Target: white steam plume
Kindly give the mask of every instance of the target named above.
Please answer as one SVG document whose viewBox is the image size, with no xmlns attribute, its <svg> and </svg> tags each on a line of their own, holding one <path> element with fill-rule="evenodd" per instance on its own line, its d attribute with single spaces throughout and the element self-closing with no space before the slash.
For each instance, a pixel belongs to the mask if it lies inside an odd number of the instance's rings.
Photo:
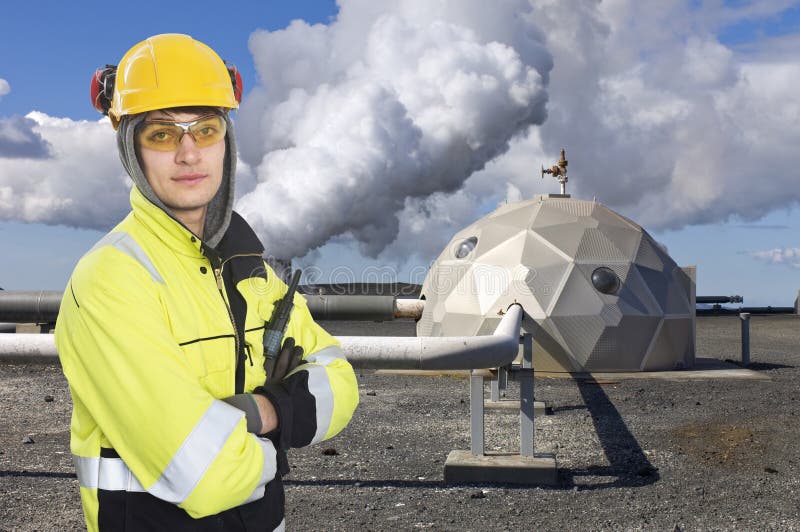
<svg viewBox="0 0 800 532">
<path fill-rule="evenodd" d="M 239 128 L 243 158 L 257 168 L 258 185 L 236 205 L 263 238 L 270 253 L 294 258 L 324 244 L 332 237 L 346 233 L 356 239 L 363 254 L 375 257 L 397 238 L 399 227 L 398 213 L 410 199 L 458 190 L 468 176 L 508 149 L 510 139 L 545 119 L 546 79 L 552 63 L 536 27 L 524 16 L 531 7 L 521 0 L 499 2 L 402 0 L 379 6 L 365 0 L 342 1 L 338 18 L 328 26 L 306 24 L 297 20 L 286 29 L 273 32 L 259 31 L 251 36 L 250 47 L 264 85 L 253 92 L 243 106 Z"/>
<path fill-rule="evenodd" d="M 800 200 L 800 152 L 796 148 L 800 143 L 800 57 L 796 52 L 800 34 L 758 40 L 736 48 L 722 44 L 716 36 L 724 27 L 753 25 L 780 14 L 790 4 L 782 1 L 746 2 L 733 7 L 718 3 L 612 1 L 599 3 L 580 0 L 533 0 L 535 22 L 546 31 L 547 48 L 553 55 L 554 67 L 550 74 L 548 120 L 540 127 L 532 129 L 526 137 L 513 141 L 509 151 L 472 176 L 460 191 L 408 203 L 401 216 L 400 236 L 383 258 L 397 260 L 416 254 L 425 261 L 439 252 L 453 233 L 505 200 L 505 183 L 512 183 L 526 198 L 541 192 L 558 192 L 558 185 L 553 178 L 538 179 L 538 167 L 555 163 L 560 148 L 566 145 L 570 174 L 569 192 L 580 198 L 595 198 L 620 211 L 650 229 L 680 228 L 686 225 L 719 222 L 735 217 L 753 221 L 776 209 L 795 206 Z"/>
<path fill-rule="evenodd" d="M 258 176 L 239 165 L 240 192 L 250 193 L 239 206 L 252 210 L 272 253 L 283 248 L 296 255 L 334 235 L 338 248 L 360 242 L 366 254 L 380 253 L 381 262 L 414 260 L 424 264 L 440 252 L 453 233 L 505 200 L 559 190 L 555 179 L 539 180 L 538 166 L 552 164 L 564 145 L 570 162 L 569 192 L 580 198 L 596 198 L 653 230 L 737 218 L 753 221 L 773 210 L 794 207 L 800 200 L 800 127 L 800 60 L 797 33 L 728 46 L 717 37 L 724 28 L 755 26 L 787 9 L 787 1 L 721 3 L 554 0 L 533 0 L 533 11 L 526 2 L 426 1 L 359 2 L 343 1 L 339 16 L 328 26 L 295 22 L 283 31 L 254 33 L 250 44 L 264 84 L 249 95 L 236 119 L 242 156 Z M 34 113 L 0 120 L 0 219 L 107 228 L 126 214 L 129 180 L 118 163 L 113 132 L 107 123 L 75 121 Z M 526 126 L 543 118 L 545 82 L 548 90 L 548 119 L 539 127 Z M 468 171 L 486 166 L 461 183 Z M 515 108 L 518 93 L 527 104 Z"/>
<path fill-rule="evenodd" d="M 576 192 L 624 210 L 642 224 L 652 228 L 678 228 L 686 225 L 721 221 L 735 215 L 751 220 L 800 199 L 800 187 L 794 170 L 800 158 L 794 147 L 800 140 L 800 98 L 795 84 L 800 80 L 800 59 L 775 62 L 752 61 L 715 38 L 720 20 L 732 25 L 772 14 L 785 8 L 785 2 L 755 2 L 734 9 L 715 4 L 693 7 L 684 2 L 648 3 L 625 1 L 592 5 L 581 2 L 558 2 L 547 0 L 540 10 L 547 18 L 541 22 L 559 21 L 548 44 L 557 59 L 553 77 L 553 101 L 551 119 L 541 131 L 545 149 L 552 154 L 563 142 L 569 145 Z M 578 84 L 583 90 L 569 90 Z"/>
</svg>

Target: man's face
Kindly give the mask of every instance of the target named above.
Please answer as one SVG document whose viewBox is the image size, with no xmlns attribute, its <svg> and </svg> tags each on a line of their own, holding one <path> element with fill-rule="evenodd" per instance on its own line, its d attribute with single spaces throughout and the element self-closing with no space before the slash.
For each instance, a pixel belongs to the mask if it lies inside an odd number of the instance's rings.
<svg viewBox="0 0 800 532">
<path fill-rule="evenodd" d="M 225 154 L 225 143 L 224 138 L 209 146 L 198 147 L 192 137 L 187 131 L 176 150 L 170 151 L 160 151 L 143 146 L 137 141 L 137 149 L 142 167 L 148 182 L 159 199 L 179 218 L 185 215 L 205 213 L 205 209 L 217 192 L 222 182 L 223 166 Z M 203 114 L 166 110 L 149 111 L 145 120 L 165 120 L 173 122 L 192 122 Z"/>
</svg>

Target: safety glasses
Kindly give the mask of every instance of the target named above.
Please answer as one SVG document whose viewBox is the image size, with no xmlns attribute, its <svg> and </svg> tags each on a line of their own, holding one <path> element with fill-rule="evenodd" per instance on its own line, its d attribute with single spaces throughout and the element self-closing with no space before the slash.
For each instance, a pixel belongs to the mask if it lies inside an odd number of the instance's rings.
<svg viewBox="0 0 800 532">
<path fill-rule="evenodd" d="M 136 139 L 138 146 L 159 151 L 173 151 L 177 150 L 184 135 L 188 133 L 194 141 L 195 145 L 201 148 L 211 146 L 224 138 L 226 134 L 226 123 L 223 117 L 217 114 L 210 114 L 202 116 L 191 122 L 178 122 L 162 119 L 155 119 L 142 122 L 136 129 Z"/>
</svg>

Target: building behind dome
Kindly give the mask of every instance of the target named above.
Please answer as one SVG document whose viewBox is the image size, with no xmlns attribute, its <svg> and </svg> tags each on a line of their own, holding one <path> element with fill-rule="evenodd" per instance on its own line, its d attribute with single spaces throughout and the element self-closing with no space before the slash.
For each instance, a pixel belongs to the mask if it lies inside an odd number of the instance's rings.
<svg viewBox="0 0 800 532">
<path fill-rule="evenodd" d="M 421 296 L 426 300 L 424 312 L 417 325 L 417 336 L 491 335 L 505 309 L 516 300 L 526 310 L 522 329 L 534 335 L 534 368 L 549 371 L 651 371 L 692 367 L 694 360 L 694 282 L 640 226 L 600 204 L 559 195 L 541 195 L 529 200 L 507 204 L 457 233 L 432 266 L 423 284 Z"/>
</svg>

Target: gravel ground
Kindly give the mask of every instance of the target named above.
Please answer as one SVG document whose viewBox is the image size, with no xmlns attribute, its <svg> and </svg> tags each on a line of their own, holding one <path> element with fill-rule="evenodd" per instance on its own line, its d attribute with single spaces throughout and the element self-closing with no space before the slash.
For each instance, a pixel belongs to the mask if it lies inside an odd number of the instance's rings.
<svg viewBox="0 0 800 532">
<path fill-rule="evenodd" d="M 443 464 L 450 449 L 469 449 L 468 382 L 463 378 L 451 376 L 412 376 L 360 373 L 361 404 L 351 425 L 339 437 L 314 448 L 291 452 L 292 472 L 287 479 L 287 521 L 289 530 L 489 530 L 800 530 L 800 448 L 797 444 L 800 391 L 797 383 L 800 376 L 800 319 L 793 316 L 754 317 L 751 322 L 751 365 L 771 381 L 715 380 L 680 382 L 641 379 L 585 381 L 536 378 L 536 398 L 547 402 L 554 414 L 536 418 L 536 451 L 557 454 L 560 484 L 553 488 L 443 485 Z M 0 530 L 70 530 L 83 528 L 79 499 L 68 448 L 70 400 L 67 385 L 57 366 L 37 365 L 0 365 Z M 698 318 L 698 356 L 737 360 L 739 353 L 739 322 L 737 317 Z M 487 410 L 487 450 L 518 450 L 518 416 Z M 413 322 L 367 323 L 332 322 L 325 324 L 336 334 L 411 335 Z M 511 382 L 507 398 L 516 398 L 519 389 Z"/>
</svg>

